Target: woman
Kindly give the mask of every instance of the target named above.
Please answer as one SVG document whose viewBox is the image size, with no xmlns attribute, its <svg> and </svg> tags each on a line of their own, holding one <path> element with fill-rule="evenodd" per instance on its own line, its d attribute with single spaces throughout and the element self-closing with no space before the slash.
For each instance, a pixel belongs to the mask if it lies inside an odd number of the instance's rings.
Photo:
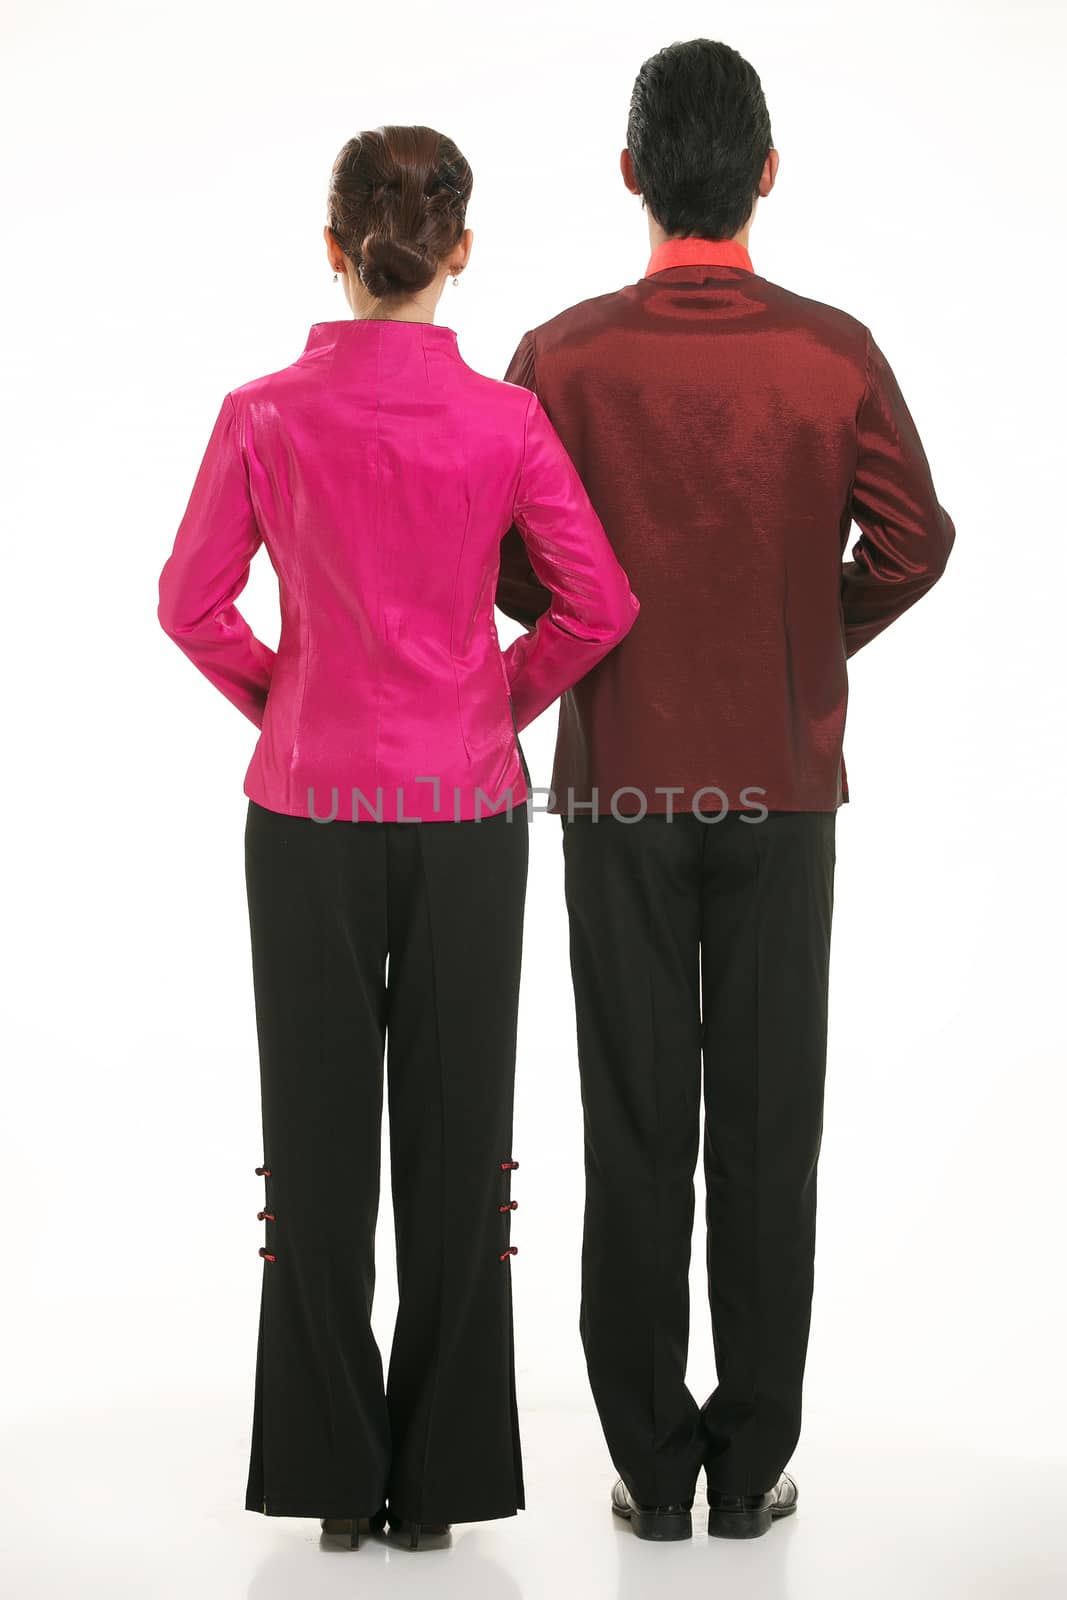
<svg viewBox="0 0 1067 1600">
<path fill-rule="evenodd" d="M 246 1507 L 270 1515 L 319 1516 L 327 1533 L 385 1527 L 410 1544 L 446 1542 L 450 1523 L 510 1516 L 524 1505 L 514 1386 L 510 1268 L 513 1076 L 530 793 L 517 733 L 625 635 L 639 609 L 574 469 L 536 396 L 473 372 L 459 354 L 454 332 L 432 320 L 447 277 L 457 282 L 470 257 L 470 167 L 452 141 L 426 127 L 384 127 L 349 140 L 335 160 L 328 198 L 327 253 L 353 316 L 314 324 L 296 362 L 226 394 L 160 582 L 159 622 L 194 663 L 261 731 L 246 774 L 245 858 L 262 1092 L 265 1245 L 252 1443 Z M 370 1325 L 386 1037 L 399 1307 L 386 1384 Z M 501 653 L 492 614 L 501 538 L 514 523 L 553 601 L 539 626 Z M 277 653 L 256 638 L 235 605 L 261 541 L 279 578 L 282 624 Z"/>
</svg>

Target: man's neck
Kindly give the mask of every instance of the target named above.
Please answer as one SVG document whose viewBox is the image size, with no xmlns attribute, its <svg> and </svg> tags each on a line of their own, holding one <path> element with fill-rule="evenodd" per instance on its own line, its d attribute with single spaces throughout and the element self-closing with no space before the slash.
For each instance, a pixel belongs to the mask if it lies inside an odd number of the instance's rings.
<svg viewBox="0 0 1067 1600">
<path fill-rule="evenodd" d="M 650 251 L 654 252 L 656 248 L 669 239 L 680 236 L 668 234 L 649 212 L 648 217 L 648 224 Z M 749 246 L 749 234 L 751 223 L 749 219 L 736 234 L 732 236 L 733 240 L 747 250 Z"/>
</svg>

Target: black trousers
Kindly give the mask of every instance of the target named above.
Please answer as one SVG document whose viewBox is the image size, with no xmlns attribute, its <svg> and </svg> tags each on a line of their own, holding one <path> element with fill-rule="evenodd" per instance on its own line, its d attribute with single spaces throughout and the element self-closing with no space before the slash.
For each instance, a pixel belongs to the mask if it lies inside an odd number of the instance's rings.
<svg viewBox="0 0 1067 1600">
<path fill-rule="evenodd" d="M 813 1280 L 817 1161 L 821 1142 L 835 839 L 834 813 L 776 813 L 752 822 L 735 812 L 712 822 L 688 814 L 623 822 L 611 816 L 563 821 L 585 1136 L 586 1197 L 580 1325 L 591 1384 L 613 1463 L 639 1502 L 660 1505 L 689 1500 L 702 1465 L 710 1486 L 728 1493 L 761 1493 L 776 1481 L 798 1441 Z M 689 1321 L 688 1274 L 695 1203 L 693 1180 L 700 1141 L 701 1061 L 703 1068 L 708 1283 L 718 1387 L 702 1406 L 686 1386 Z"/>
<path fill-rule="evenodd" d="M 262 1092 L 265 1243 L 247 1509 L 284 1516 L 367 1516 L 388 1500 L 397 1515 L 433 1524 L 510 1516 L 524 1504 L 514 1377 L 510 1257 L 513 1084 L 528 836 L 526 806 L 479 821 L 417 823 L 327 822 L 273 812 L 248 802 L 245 856 Z M 371 1325 L 386 1040 L 399 1307 L 386 1382 Z"/>
</svg>

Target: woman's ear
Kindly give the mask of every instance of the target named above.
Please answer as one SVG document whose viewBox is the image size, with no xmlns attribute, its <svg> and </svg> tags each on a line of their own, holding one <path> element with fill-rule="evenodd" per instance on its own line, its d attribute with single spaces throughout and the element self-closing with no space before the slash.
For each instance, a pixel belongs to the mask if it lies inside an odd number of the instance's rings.
<svg viewBox="0 0 1067 1600">
<path fill-rule="evenodd" d="M 335 240 L 329 225 L 325 225 L 323 231 L 326 247 L 329 267 L 333 272 L 341 273 L 345 270 L 343 254 Z"/>
<path fill-rule="evenodd" d="M 466 228 L 448 258 L 448 272 L 453 273 L 463 270 L 468 264 L 473 244 L 473 233 L 470 228 Z"/>
</svg>

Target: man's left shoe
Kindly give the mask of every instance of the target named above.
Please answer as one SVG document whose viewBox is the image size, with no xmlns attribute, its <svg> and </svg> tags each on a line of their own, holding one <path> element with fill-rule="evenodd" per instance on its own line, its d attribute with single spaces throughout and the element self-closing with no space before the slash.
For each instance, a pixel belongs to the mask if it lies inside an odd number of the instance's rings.
<svg viewBox="0 0 1067 1600">
<path fill-rule="evenodd" d="M 681 1540 L 692 1536 L 691 1502 L 657 1506 L 642 1505 L 633 1498 L 622 1479 L 618 1479 L 612 1491 L 612 1510 L 614 1514 L 630 1522 L 632 1530 L 637 1537 L 648 1540 L 663 1541 Z"/>
<path fill-rule="evenodd" d="M 708 1504 L 709 1508 L 707 1532 L 712 1536 L 735 1539 L 753 1538 L 765 1534 L 775 1521 L 796 1512 L 798 1497 L 797 1485 L 788 1473 L 783 1473 L 775 1486 L 762 1495 L 733 1496 L 708 1487 Z"/>
</svg>

